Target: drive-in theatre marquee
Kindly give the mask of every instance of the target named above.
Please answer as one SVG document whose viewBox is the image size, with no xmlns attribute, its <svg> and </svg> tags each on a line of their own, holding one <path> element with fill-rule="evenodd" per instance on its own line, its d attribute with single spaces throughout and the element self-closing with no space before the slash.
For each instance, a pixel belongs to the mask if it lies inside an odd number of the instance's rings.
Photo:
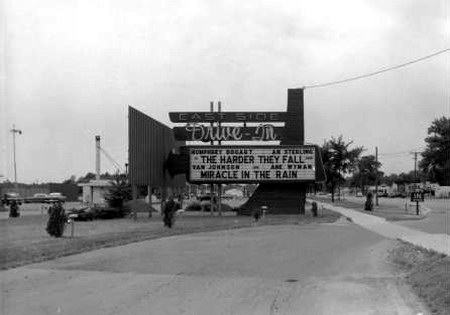
<svg viewBox="0 0 450 315">
<path fill-rule="evenodd" d="M 312 183 L 323 180 L 323 168 L 317 146 L 289 143 L 283 144 L 292 134 L 293 129 L 279 126 L 274 126 L 270 123 L 290 122 L 289 114 L 284 112 L 173 112 L 169 113 L 171 121 L 177 123 L 185 123 L 185 126 L 173 127 L 174 135 L 177 140 L 186 141 L 216 142 L 227 141 L 281 141 L 281 145 L 229 145 L 187 146 L 182 148 L 179 155 L 170 155 L 165 165 L 171 174 L 186 173 L 189 182 L 198 184 L 205 183 L 262 183 L 266 182 L 293 183 Z M 222 125 L 222 123 L 234 123 L 234 125 Z M 256 126 L 250 126 L 246 124 L 256 124 Z"/>
<path fill-rule="evenodd" d="M 189 181 L 194 183 L 235 182 L 314 182 L 316 178 L 316 146 L 281 146 L 197 146 L 187 147 L 189 158 Z"/>
<path fill-rule="evenodd" d="M 324 182 L 326 178 L 319 147 L 315 145 L 305 145 L 304 132 L 304 110 L 303 89 L 288 89 L 287 110 L 283 112 L 268 112 L 264 111 L 246 112 L 222 112 L 220 104 L 216 113 L 211 102 L 211 112 L 169 112 L 170 121 L 177 124 L 173 129 L 174 138 L 179 141 L 198 142 L 194 145 L 182 146 L 179 151 L 170 153 L 164 165 L 170 175 L 185 174 L 188 181 L 197 184 L 252 183 L 258 183 L 257 188 L 246 202 L 239 209 L 239 214 L 251 214 L 253 210 L 265 206 L 269 207 L 271 213 L 305 213 L 306 192 L 309 184 Z M 242 144 L 230 145 L 231 142 L 256 141 L 257 145 Z M 210 145 L 198 145 L 199 141 Z"/>
</svg>

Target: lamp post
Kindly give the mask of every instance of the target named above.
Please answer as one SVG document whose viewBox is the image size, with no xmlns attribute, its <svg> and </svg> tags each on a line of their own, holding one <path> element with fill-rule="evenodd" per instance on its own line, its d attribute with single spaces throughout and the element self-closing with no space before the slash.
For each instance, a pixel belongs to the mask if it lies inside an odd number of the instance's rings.
<svg viewBox="0 0 450 315">
<path fill-rule="evenodd" d="M 13 129 L 9 130 L 12 132 L 13 136 L 13 154 L 14 172 L 14 182 L 17 189 L 17 175 L 16 158 L 16 148 L 15 139 L 16 133 L 20 135 L 22 134 L 22 131 L 18 129 L 15 128 L 15 125 L 13 125 Z"/>
</svg>

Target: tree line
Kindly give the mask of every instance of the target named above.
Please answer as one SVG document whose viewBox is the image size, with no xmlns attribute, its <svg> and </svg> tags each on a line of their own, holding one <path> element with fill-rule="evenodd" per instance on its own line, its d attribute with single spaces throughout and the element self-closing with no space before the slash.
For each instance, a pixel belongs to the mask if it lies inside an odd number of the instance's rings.
<svg viewBox="0 0 450 315">
<path fill-rule="evenodd" d="M 385 175 L 380 169 L 381 164 L 374 155 L 361 155 L 365 150 L 363 146 L 353 146 L 353 141 L 346 142 L 341 134 L 338 138 L 333 137 L 329 140 L 325 141 L 321 148 L 321 155 L 327 177 L 325 184 L 326 188 L 331 192 L 333 202 L 336 189 L 339 194 L 342 185 L 354 187 L 359 187 L 363 193 L 366 186 L 381 184 L 393 185 L 393 183 L 400 184 L 405 184 L 428 181 L 444 186 L 450 185 L 450 118 L 446 117 L 441 117 L 433 121 L 428 129 L 428 135 L 424 140 L 426 144 L 426 148 L 421 154 L 422 158 L 417 171 L 411 171 L 406 173 Z"/>
<path fill-rule="evenodd" d="M 333 201 L 336 190 L 339 194 L 342 186 L 359 187 L 364 194 L 364 187 L 383 184 L 391 185 L 395 183 L 400 185 L 428 181 L 444 186 L 450 185 L 450 118 L 444 116 L 434 120 L 428 129 L 428 135 L 424 140 L 426 144 L 426 148 L 420 153 L 422 158 L 419 163 L 417 172 L 411 171 L 403 173 L 386 175 L 380 170 L 381 164 L 374 155 L 362 155 L 365 150 L 364 146 L 354 146 L 353 141 L 345 141 L 343 136 L 333 137 L 325 141 L 321 148 L 321 155 L 327 178 L 325 186 L 332 194 Z M 126 180 L 126 175 L 122 174 L 119 175 L 106 173 L 100 175 L 100 179 L 114 181 L 121 187 Z M 77 178 L 73 175 L 62 183 L 84 183 L 96 178 L 95 173 L 89 172 L 84 176 Z"/>
</svg>

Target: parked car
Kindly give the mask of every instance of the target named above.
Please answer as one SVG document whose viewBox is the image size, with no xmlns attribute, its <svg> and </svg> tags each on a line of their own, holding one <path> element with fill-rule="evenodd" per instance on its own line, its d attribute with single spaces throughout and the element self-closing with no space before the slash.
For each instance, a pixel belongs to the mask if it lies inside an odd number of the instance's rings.
<svg viewBox="0 0 450 315">
<path fill-rule="evenodd" d="M 114 208 L 106 206 L 99 206 L 101 207 L 97 207 L 93 208 L 95 219 L 113 219 L 122 218 L 130 214 L 131 210 L 128 206 L 123 206 L 122 210 L 117 209 L 119 208 Z"/>
<path fill-rule="evenodd" d="M 43 193 L 37 193 L 32 196 L 33 197 L 28 197 L 24 199 L 24 202 L 27 203 L 44 203 L 48 202 L 48 198 L 49 198 L 47 194 Z"/>
<path fill-rule="evenodd" d="M 392 192 L 388 194 L 388 197 L 391 198 L 406 198 L 406 196 L 407 196 L 405 192 Z"/>
<path fill-rule="evenodd" d="M 48 193 L 48 197 L 47 202 L 51 203 L 59 201 L 63 203 L 66 201 L 66 196 L 65 196 L 58 192 L 54 192 L 49 194 Z"/>
<path fill-rule="evenodd" d="M 96 210 L 90 207 L 84 207 L 86 208 L 76 209 L 71 209 L 67 211 L 66 210 L 66 215 L 70 218 L 71 218 L 75 221 L 91 221 L 95 219 L 96 217 Z"/>
<path fill-rule="evenodd" d="M 208 195 L 201 196 L 199 199 L 201 207 L 202 210 L 208 212 L 212 211 L 211 210 L 211 199 L 212 199 L 211 195 L 208 194 Z"/>
<path fill-rule="evenodd" d="M 18 193 L 12 192 L 7 192 L 9 193 L 5 193 L 1 201 L 2 201 L 2 204 L 6 205 L 10 205 L 11 201 L 15 200 L 17 203 L 17 204 L 21 205 L 23 201 L 23 199 Z"/>
</svg>

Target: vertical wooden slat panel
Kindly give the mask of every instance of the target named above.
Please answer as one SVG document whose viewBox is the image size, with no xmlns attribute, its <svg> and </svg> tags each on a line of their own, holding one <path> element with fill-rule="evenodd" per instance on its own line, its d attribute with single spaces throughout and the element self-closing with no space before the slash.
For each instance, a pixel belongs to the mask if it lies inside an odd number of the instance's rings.
<svg viewBox="0 0 450 315">
<path fill-rule="evenodd" d="M 129 174 L 130 182 L 135 185 L 149 185 L 153 187 L 157 187 L 162 186 L 166 183 L 176 186 L 185 186 L 185 176 L 178 176 L 171 180 L 170 178 L 164 179 L 165 173 L 163 167 L 165 161 L 171 149 L 176 146 L 172 130 L 168 127 L 130 106 L 129 109 L 129 138 Z"/>
</svg>

